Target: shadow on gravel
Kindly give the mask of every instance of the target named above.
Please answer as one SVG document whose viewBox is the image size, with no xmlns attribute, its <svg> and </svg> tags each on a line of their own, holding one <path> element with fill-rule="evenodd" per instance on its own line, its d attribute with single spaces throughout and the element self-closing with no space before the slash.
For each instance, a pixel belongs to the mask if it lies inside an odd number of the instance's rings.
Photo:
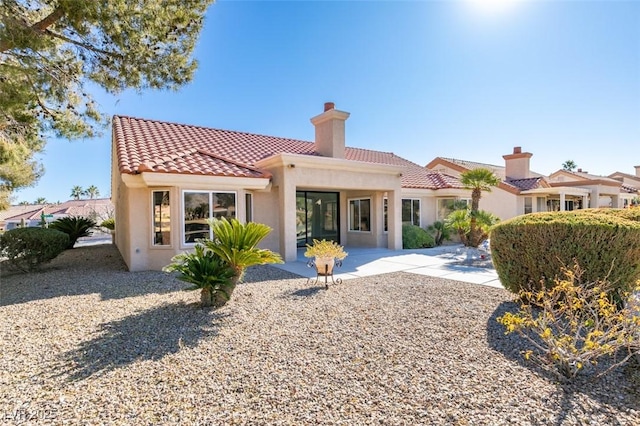
<svg viewBox="0 0 640 426">
<path fill-rule="evenodd" d="M 38 271 L 30 273 L 23 273 L 2 269 L 0 306 L 4 306 L 60 297 L 93 294 L 99 294 L 102 300 L 120 299 L 148 294 L 160 294 L 180 291 L 186 286 L 170 274 L 159 271 L 128 272 L 125 264 L 115 246 L 109 244 L 83 247 L 68 250 Z"/>
<path fill-rule="evenodd" d="M 520 309 L 516 302 L 502 302 L 490 317 L 487 324 L 488 335 L 487 340 L 490 348 L 502 354 L 508 359 L 517 363 L 558 386 L 556 391 L 560 396 L 561 403 L 557 410 L 555 425 L 564 425 L 568 415 L 573 411 L 588 412 L 589 408 L 579 409 L 581 404 L 578 398 L 574 398 L 574 394 L 585 394 L 601 403 L 600 411 L 607 410 L 604 414 L 611 418 L 613 424 L 620 424 L 616 419 L 616 412 L 631 409 L 636 409 L 640 404 L 640 366 L 628 364 L 618 368 L 601 377 L 585 374 L 579 376 L 570 383 L 559 383 L 556 377 L 550 372 L 524 359 L 522 352 L 529 349 L 536 350 L 529 342 L 515 333 L 504 335 L 505 328 L 497 322 L 497 318 L 508 312 L 515 313 Z"/>
<path fill-rule="evenodd" d="M 282 296 L 287 297 L 309 297 L 314 296 L 320 292 L 321 291 L 326 291 L 325 287 L 323 286 L 317 286 L 313 287 L 296 290 L 291 292 L 286 293 Z"/>
<path fill-rule="evenodd" d="M 176 353 L 185 347 L 194 347 L 203 339 L 217 335 L 221 320 L 228 315 L 207 309 L 200 309 L 194 304 L 175 303 L 167 304 L 115 321 L 102 325 L 99 336 L 91 340 L 81 343 L 77 349 L 60 355 L 59 365 L 53 367 L 58 373 L 55 377 L 66 376 L 67 381 L 76 381 L 117 369 L 139 361 L 158 360 L 168 355 Z"/>
</svg>

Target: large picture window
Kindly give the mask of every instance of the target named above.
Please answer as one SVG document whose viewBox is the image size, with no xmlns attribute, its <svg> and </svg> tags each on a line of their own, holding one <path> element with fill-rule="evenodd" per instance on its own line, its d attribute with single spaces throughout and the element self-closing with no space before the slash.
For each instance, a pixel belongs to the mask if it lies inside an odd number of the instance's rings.
<svg viewBox="0 0 640 426">
<path fill-rule="evenodd" d="M 402 199 L 402 221 L 403 225 L 406 224 L 420 226 L 420 199 Z"/>
<path fill-rule="evenodd" d="M 370 199 L 353 199 L 349 201 L 349 231 L 359 231 L 366 232 L 370 231 Z"/>
<path fill-rule="evenodd" d="M 225 218 L 230 219 L 236 217 L 236 194 L 232 192 L 190 191 L 183 192 L 184 220 L 184 243 L 194 243 L 197 239 L 206 238 L 213 238 L 212 232 L 207 222 L 208 218 Z"/>
<path fill-rule="evenodd" d="M 170 245 L 170 231 L 171 227 L 170 206 L 170 200 L 169 191 L 152 191 L 153 215 L 153 245 L 161 246 Z"/>
<path fill-rule="evenodd" d="M 465 209 L 469 207 L 471 203 L 470 199 L 447 198 L 438 198 L 437 201 L 437 208 L 436 221 L 443 221 L 455 210 Z"/>
</svg>

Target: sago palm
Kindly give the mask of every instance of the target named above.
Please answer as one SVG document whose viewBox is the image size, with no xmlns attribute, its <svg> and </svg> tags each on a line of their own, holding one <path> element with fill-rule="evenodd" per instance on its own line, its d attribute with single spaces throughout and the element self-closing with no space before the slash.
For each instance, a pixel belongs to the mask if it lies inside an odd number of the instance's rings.
<svg viewBox="0 0 640 426">
<path fill-rule="evenodd" d="M 218 255 L 234 269 L 239 280 L 241 280 L 246 269 L 251 266 L 275 263 L 283 263 L 280 255 L 269 250 L 257 248 L 258 244 L 271 232 L 271 228 L 264 224 L 252 222 L 244 224 L 234 218 L 229 220 L 223 219 L 209 219 L 208 222 L 214 233 L 214 240 L 204 240 L 203 242 L 207 248 Z"/>
<path fill-rule="evenodd" d="M 201 289 L 201 303 L 203 307 L 217 305 L 216 300 L 229 300 L 234 286 L 235 271 L 223 260 L 214 253 L 206 248 L 202 243 L 197 243 L 193 252 L 189 253 L 182 253 L 173 257 L 171 264 L 162 269 L 166 272 L 178 272 L 177 278 L 193 285 L 185 290 Z"/>
<path fill-rule="evenodd" d="M 68 217 L 63 217 L 56 220 L 49 224 L 48 227 L 65 233 L 69 235 L 69 244 L 67 249 L 73 248 L 78 238 L 92 235 L 91 229 L 96 227 L 96 222 L 91 219 L 83 217 Z"/>
</svg>

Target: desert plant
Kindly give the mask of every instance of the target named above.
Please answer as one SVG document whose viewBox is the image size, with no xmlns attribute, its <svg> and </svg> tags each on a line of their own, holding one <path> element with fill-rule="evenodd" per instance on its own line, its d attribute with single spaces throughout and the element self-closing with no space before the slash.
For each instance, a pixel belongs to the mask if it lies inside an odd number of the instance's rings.
<svg viewBox="0 0 640 426">
<path fill-rule="evenodd" d="M 69 237 L 69 242 L 67 249 L 73 248 L 78 238 L 92 235 L 91 234 L 91 229 L 96 227 L 96 222 L 91 219 L 83 217 L 63 217 L 56 220 L 49 224 L 49 229 L 54 229 L 66 233 Z"/>
<path fill-rule="evenodd" d="M 499 222 L 499 218 L 493 214 L 483 210 L 479 210 L 475 212 L 469 209 L 455 210 L 447 216 L 445 220 L 446 226 L 456 231 L 462 243 L 466 246 L 473 247 L 477 247 L 488 238 L 491 227 Z M 477 244 L 475 245 L 471 244 L 472 236 L 471 223 L 474 216 L 476 223 L 475 237 Z"/>
<path fill-rule="evenodd" d="M 442 245 L 445 240 L 449 240 L 451 237 L 451 229 L 445 221 L 437 221 L 432 224 L 428 226 L 427 231 L 431 233 L 434 238 L 436 246 Z"/>
<path fill-rule="evenodd" d="M 506 327 L 506 333 L 516 332 L 527 340 L 535 349 L 524 351 L 524 357 L 552 370 L 562 379 L 571 379 L 583 370 L 597 365 L 600 358 L 607 356 L 620 356 L 611 362 L 607 368 L 600 371 L 599 376 L 628 361 L 633 356 L 640 353 L 640 312 L 635 311 L 635 307 L 629 304 L 619 309 L 610 294 L 616 288 L 606 279 L 589 282 L 582 281 L 582 271 L 576 263 L 572 269 L 562 268 L 564 278 L 555 280 L 555 285 L 550 288 L 532 292 L 523 290 L 520 294 L 521 305 L 518 313 L 506 313 L 497 320 Z M 619 295 L 628 301 L 633 293 L 626 293 Z M 640 279 L 636 284 L 635 291 L 640 291 Z"/>
<path fill-rule="evenodd" d="M 461 173 L 460 180 L 464 187 L 472 190 L 472 201 L 470 210 L 470 226 L 465 245 L 472 247 L 478 247 L 486 237 L 484 231 L 478 225 L 479 202 L 483 191 L 490 192 L 492 187 L 499 185 L 500 180 L 491 170 L 484 168 L 478 168 Z"/>
<path fill-rule="evenodd" d="M 345 252 L 343 247 L 336 242 L 331 240 L 320 240 L 314 239 L 312 245 L 306 244 L 306 250 L 304 254 L 305 257 L 328 258 L 343 260 L 349 253 Z"/>
<path fill-rule="evenodd" d="M 536 213 L 519 216 L 496 225 L 491 231 L 491 243 L 492 259 L 498 275 L 503 286 L 514 293 L 518 293 L 522 290 L 538 291 L 543 287 L 553 286 L 557 275 L 561 268 L 576 263 L 590 266 L 583 272 L 583 279 L 588 282 L 594 282 L 603 277 L 608 277 L 615 287 L 627 292 L 640 276 L 640 222 L 626 219 L 623 213 L 616 213 L 610 208 L 607 213 L 585 210 Z"/>
<path fill-rule="evenodd" d="M 108 230 L 112 233 L 115 229 L 115 218 L 107 218 L 101 222 L 99 226 L 104 228 Z"/>
<path fill-rule="evenodd" d="M 202 289 L 201 298 L 203 305 L 221 307 L 229 301 L 236 286 L 242 279 L 246 268 L 255 265 L 274 263 L 283 263 L 280 255 L 269 250 L 257 248 L 257 245 L 271 232 L 271 228 L 266 225 L 253 222 L 242 224 L 236 219 L 227 220 L 227 218 L 207 220 L 214 233 L 214 240 L 204 239 L 198 240 L 194 253 L 177 255 L 172 258 L 172 263 L 163 269 L 168 272 L 175 271 L 187 277 L 194 286 Z M 207 291 L 211 293 L 210 297 L 206 296 Z M 230 275 L 227 270 L 232 271 Z"/>
<path fill-rule="evenodd" d="M 69 236 L 62 232 L 53 229 L 28 227 L 29 228 L 18 228 L 7 231 L 0 236 L 0 255 L 7 258 L 10 266 L 25 272 L 36 270 L 43 264 L 52 260 L 65 250 L 69 241 Z"/>
<path fill-rule="evenodd" d="M 402 235 L 403 249 L 410 249 L 429 248 L 434 247 L 436 243 L 433 236 L 423 229 L 418 226 L 406 224 L 402 226 Z"/>
<path fill-rule="evenodd" d="M 209 219 L 208 222 L 214 234 L 214 240 L 203 240 L 204 245 L 219 256 L 235 270 L 238 280 L 242 280 L 245 271 L 249 266 L 277 263 L 283 263 L 280 255 L 270 250 L 257 248 L 258 244 L 271 232 L 271 228 L 264 224 L 253 222 L 243 224 L 235 218 L 231 219 L 221 218 L 223 219 Z"/>
<path fill-rule="evenodd" d="M 173 257 L 171 264 L 162 269 L 166 272 L 177 272 L 177 278 L 193 285 L 185 290 L 201 290 L 201 304 L 206 307 L 215 305 L 217 300 L 221 297 L 224 299 L 229 300 L 234 287 L 235 271 L 223 260 L 213 252 L 209 250 L 201 243 L 197 243 L 193 252 L 189 253 L 182 253 Z"/>
</svg>

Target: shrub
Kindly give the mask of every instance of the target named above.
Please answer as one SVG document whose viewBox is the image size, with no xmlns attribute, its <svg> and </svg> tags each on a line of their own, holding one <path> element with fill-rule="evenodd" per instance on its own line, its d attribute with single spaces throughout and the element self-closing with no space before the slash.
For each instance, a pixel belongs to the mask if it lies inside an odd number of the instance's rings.
<svg viewBox="0 0 640 426">
<path fill-rule="evenodd" d="M 435 246 L 435 240 L 433 236 L 423 229 L 418 226 L 414 225 L 402 225 L 402 234 L 403 248 L 407 249 L 430 248 Z"/>
<path fill-rule="evenodd" d="M 435 243 L 438 246 L 442 245 L 445 240 L 450 240 L 451 236 L 451 229 L 445 221 L 437 221 L 427 227 L 427 231 L 434 237 Z"/>
<path fill-rule="evenodd" d="M 582 282 L 583 271 L 577 264 L 571 269 L 563 269 L 564 279 L 556 279 L 553 288 L 532 292 L 522 291 L 520 295 L 523 302 L 518 313 L 507 313 L 497 320 L 507 328 L 506 334 L 516 332 L 530 342 L 536 350 L 524 351 L 524 357 L 552 370 L 562 379 L 570 379 L 576 376 L 579 372 L 596 366 L 601 357 L 619 355 L 600 375 L 628 361 L 635 354 L 640 353 L 640 312 L 636 312 L 634 305 L 630 303 L 620 310 L 608 295 L 615 288 L 611 282 L 603 280 L 587 283 Z M 631 293 L 626 293 L 621 297 L 631 302 Z M 640 291 L 640 279 L 636 284 L 635 291 Z M 535 302 L 535 307 L 531 304 L 528 300 Z"/>
<path fill-rule="evenodd" d="M 605 213 L 586 210 L 582 211 L 535 213 L 516 217 L 495 226 L 491 232 L 491 247 L 493 262 L 501 282 L 505 288 L 515 293 L 525 290 L 537 291 L 544 287 L 553 286 L 557 273 L 562 267 L 576 263 L 589 266 L 583 277 L 586 282 L 593 282 L 605 277 L 617 288 L 627 292 L 640 277 L 640 223 L 626 219 L 610 210 Z"/>
<path fill-rule="evenodd" d="M 0 236 L 0 254 L 8 259 L 8 264 L 25 272 L 32 271 L 38 269 L 42 264 L 50 261 L 56 257 L 65 250 L 69 242 L 69 238 L 67 234 L 53 229 L 28 227 L 30 228 L 17 228 L 6 232 Z"/>
<path fill-rule="evenodd" d="M 115 218 L 109 218 L 102 221 L 99 226 L 104 228 L 110 231 L 114 231 L 115 229 Z"/>
<path fill-rule="evenodd" d="M 66 233 L 69 237 L 69 242 L 67 249 L 73 248 L 78 238 L 91 235 L 90 230 L 96 226 L 96 222 L 91 219 L 83 217 L 64 217 L 58 219 L 50 224 L 49 223 L 49 228 L 57 230 Z"/>
</svg>

